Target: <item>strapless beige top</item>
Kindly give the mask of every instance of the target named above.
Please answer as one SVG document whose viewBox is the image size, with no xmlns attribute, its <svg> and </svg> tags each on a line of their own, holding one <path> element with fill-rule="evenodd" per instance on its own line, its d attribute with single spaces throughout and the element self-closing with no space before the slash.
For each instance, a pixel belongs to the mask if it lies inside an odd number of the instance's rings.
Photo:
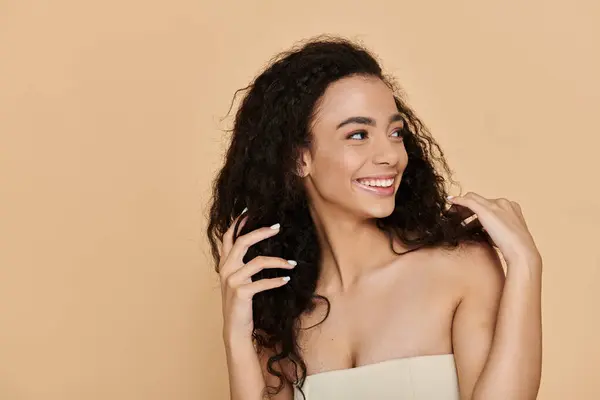
<svg viewBox="0 0 600 400">
<path fill-rule="evenodd" d="M 442 354 L 400 358 L 357 367 L 349 369 L 335 370 L 309 375 L 305 380 L 303 390 L 307 400 L 334 400 L 338 399 L 351 400 L 375 400 L 391 399 L 414 400 L 459 400 L 459 390 L 455 362 L 453 354 Z M 304 398 L 295 386 L 294 391 L 294 400 L 300 400 Z"/>
</svg>

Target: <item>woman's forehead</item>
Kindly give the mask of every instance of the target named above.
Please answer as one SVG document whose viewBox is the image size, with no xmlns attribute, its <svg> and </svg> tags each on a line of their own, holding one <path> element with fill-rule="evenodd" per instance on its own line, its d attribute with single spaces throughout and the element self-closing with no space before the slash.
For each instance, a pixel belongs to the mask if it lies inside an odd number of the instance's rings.
<svg viewBox="0 0 600 400">
<path fill-rule="evenodd" d="M 397 112 L 397 109 L 392 90 L 381 80 L 375 77 L 354 76 L 341 79 L 333 83 L 328 87 L 323 96 L 318 107 L 315 123 L 337 126 L 341 121 L 351 117 L 355 117 L 359 116 L 371 118 L 377 121 L 382 119 L 386 122 L 391 114 Z"/>
</svg>

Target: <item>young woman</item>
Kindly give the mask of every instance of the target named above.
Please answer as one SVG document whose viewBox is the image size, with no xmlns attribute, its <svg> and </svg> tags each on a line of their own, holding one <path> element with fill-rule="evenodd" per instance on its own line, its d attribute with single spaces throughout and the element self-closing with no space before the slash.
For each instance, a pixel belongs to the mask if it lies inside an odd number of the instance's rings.
<svg viewBox="0 0 600 400">
<path fill-rule="evenodd" d="M 403 99 L 392 79 L 384 74 L 376 59 L 364 47 L 341 38 L 320 36 L 278 55 L 248 88 L 237 113 L 224 166 L 215 180 L 207 232 L 222 286 L 223 330 L 232 400 L 259 400 L 266 394 L 272 399 L 463 399 L 536 399 L 541 375 L 541 282 L 542 260 L 516 201 L 489 199 L 472 192 L 448 200 L 444 184 L 452 175 L 442 152 L 425 127 Z M 444 169 L 446 177 L 437 171 L 435 161 Z M 505 275 L 500 254 L 507 265 Z"/>
</svg>

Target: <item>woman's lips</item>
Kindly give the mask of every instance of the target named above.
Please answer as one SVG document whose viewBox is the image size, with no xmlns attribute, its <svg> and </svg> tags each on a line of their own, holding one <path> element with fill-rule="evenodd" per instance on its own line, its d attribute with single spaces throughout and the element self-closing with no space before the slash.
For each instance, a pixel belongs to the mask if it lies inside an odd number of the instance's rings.
<svg viewBox="0 0 600 400">
<path fill-rule="evenodd" d="M 364 190 L 377 195 L 386 197 L 394 194 L 395 188 L 394 182 L 391 186 L 387 187 L 370 186 L 362 184 L 354 179 L 353 183 L 357 185 L 360 188 Z"/>
</svg>

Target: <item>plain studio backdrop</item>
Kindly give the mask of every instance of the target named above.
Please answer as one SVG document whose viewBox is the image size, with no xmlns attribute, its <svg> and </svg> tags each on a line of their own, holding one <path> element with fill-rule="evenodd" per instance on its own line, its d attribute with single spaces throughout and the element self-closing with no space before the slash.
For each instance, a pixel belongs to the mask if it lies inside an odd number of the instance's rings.
<svg viewBox="0 0 600 400">
<path fill-rule="evenodd" d="M 228 383 L 221 333 L 220 289 L 204 233 L 211 180 L 222 163 L 232 117 L 220 121 L 227 113 L 234 91 L 247 85 L 273 55 L 300 40 L 322 33 L 340 34 L 360 41 L 380 56 L 386 71 L 396 76 L 412 106 L 438 140 L 464 191 L 474 191 L 488 198 L 506 197 L 520 203 L 544 260 L 543 285 L 543 371 L 539 400 L 600 399 L 600 318 L 599 193 L 600 105 L 600 4 L 596 1 L 359 1 L 187 1 L 153 2 L 128 0 L 91 2 L 69 0 L 39 1 L 4 0 L 0 2 L 0 398 L 8 400 L 165 400 L 228 399 Z"/>
</svg>

